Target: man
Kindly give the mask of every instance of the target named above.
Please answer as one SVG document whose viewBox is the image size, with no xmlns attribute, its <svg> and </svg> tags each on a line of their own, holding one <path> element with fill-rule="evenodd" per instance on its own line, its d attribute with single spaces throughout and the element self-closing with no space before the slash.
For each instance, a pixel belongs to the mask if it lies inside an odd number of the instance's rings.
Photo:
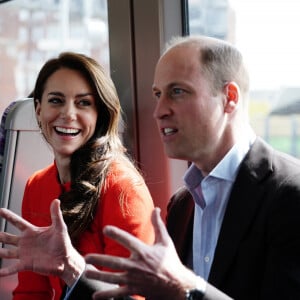
<svg viewBox="0 0 300 300">
<path fill-rule="evenodd" d="M 152 220 L 156 235 L 155 244 L 148 246 L 120 229 L 110 226 L 104 229 L 105 234 L 127 247 L 132 252 L 129 258 L 114 257 L 105 255 L 89 255 L 85 258 L 88 264 L 116 269 L 114 273 L 88 269 L 78 280 L 70 294 L 70 299 L 87 299 L 84 293 L 96 291 L 93 299 L 99 299 L 139 294 L 151 299 L 192 299 L 223 300 L 232 298 L 240 300 L 300 299 L 300 164 L 296 159 L 275 151 L 254 134 L 248 123 L 247 110 L 248 76 L 242 57 L 235 47 L 223 41 L 205 37 L 186 37 L 175 40 L 158 61 L 154 75 L 153 94 L 158 101 L 154 113 L 166 152 L 169 157 L 190 161 L 191 165 L 185 175 L 185 187 L 176 193 L 168 206 L 167 232 L 156 208 L 153 213 Z M 36 230 L 8 211 L 0 211 L 1 215 L 9 220 L 22 230 L 29 230 L 34 236 Z M 63 232 L 63 221 L 59 213 L 59 207 L 56 200 L 52 208 L 53 227 Z M 105 290 L 101 290 L 103 281 L 114 285 Z M 14 238 L 14 245 L 18 246 L 20 238 Z M 9 243 L 10 236 L 0 239 Z M 72 253 L 74 262 L 77 254 Z M 88 284 L 93 281 L 94 287 Z"/>
<path fill-rule="evenodd" d="M 156 243 L 148 247 L 115 227 L 106 228 L 106 234 L 115 239 L 131 250 L 132 256 L 128 259 L 97 255 L 90 255 L 85 259 L 89 263 L 124 271 L 119 273 L 106 273 L 98 271 L 85 272 L 88 277 L 119 284 L 119 288 L 97 293 L 95 299 L 139 293 L 153 299 L 228 299 L 224 293 L 235 299 L 300 299 L 300 168 L 299 161 L 274 150 L 255 135 L 248 124 L 247 108 L 248 77 L 241 55 L 236 48 L 225 42 L 204 37 L 188 37 L 175 40 L 159 60 L 154 74 L 153 94 L 157 101 L 154 113 L 166 152 L 169 157 L 193 162 L 184 177 L 186 186 L 173 197 L 168 208 L 167 227 L 181 261 L 195 272 L 191 274 L 179 261 L 172 244 L 161 223 L 158 212 L 154 212 L 153 221 L 156 233 Z"/>
</svg>

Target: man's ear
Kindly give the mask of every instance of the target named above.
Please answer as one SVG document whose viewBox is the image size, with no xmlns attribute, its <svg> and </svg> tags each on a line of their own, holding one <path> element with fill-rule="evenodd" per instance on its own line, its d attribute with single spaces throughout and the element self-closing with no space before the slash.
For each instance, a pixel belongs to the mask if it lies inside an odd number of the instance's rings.
<svg viewBox="0 0 300 300">
<path fill-rule="evenodd" d="M 224 93 L 226 97 L 225 105 L 224 106 L 224 110 L 226 113 L 230 113 L 234 111 L 236 108 L 240 99 L 240 93 L 238 85 L 235 82 L 231 81 L 233 82 L 228 82 L 224 87 Z"/>
</svg>

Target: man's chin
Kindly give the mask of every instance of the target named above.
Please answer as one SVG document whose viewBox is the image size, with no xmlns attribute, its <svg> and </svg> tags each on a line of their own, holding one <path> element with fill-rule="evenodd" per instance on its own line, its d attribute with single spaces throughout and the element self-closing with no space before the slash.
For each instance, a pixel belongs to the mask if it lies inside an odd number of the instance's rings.
<svg viewBox="0 0 300 300">
<path fill-rule="evenodd" d="M 174 159 L 183 160 L 187 160 L 186 154 L 185 156 L 184 154 L 172 151 L 168 150 L 170 149 L 165 149 L 165 154 L 169 157 L 167 158 Z"/>
</svg>

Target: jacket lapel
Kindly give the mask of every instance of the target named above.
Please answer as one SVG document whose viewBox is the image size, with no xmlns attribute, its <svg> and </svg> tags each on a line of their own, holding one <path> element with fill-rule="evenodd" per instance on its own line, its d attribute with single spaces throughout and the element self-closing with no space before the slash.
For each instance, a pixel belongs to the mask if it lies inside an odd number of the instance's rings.
<svg viewBox="0 0 300 300">
<path fill-rule="evenodd" d="M 168 231 L 173 241 L 176 248 L 178 254 L 183 263 L 188 264 L 188 260 L 190 252 L 192 248 L 193 219 L 194 217 L 194 202 L 192 196 L 185 187 L 183 187 L 173 195 L 168 205 L 167 223 L 166 223 Z"/>
<path fill-rule="evenodd" d="M 272 172 L 271 159 L 271 153 L 272 149 L 264 142 L 258 138 L 253 145 L 242 163 L 230 196 L 221 229 L 208 281 L 218 287 L 222 281 L 230 267 L 238 250 L 239 244 L 241 240 L 251 225 L 252 221 L 261 202 L 264 189 L 264 185 L 260 183 Z"/>
</svg>

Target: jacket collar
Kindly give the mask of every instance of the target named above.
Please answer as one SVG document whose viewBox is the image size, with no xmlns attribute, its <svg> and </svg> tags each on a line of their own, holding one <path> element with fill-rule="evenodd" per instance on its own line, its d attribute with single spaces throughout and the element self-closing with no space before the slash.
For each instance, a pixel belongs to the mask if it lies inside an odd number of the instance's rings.
<svg viewBox="0 0 300 300">
<path fill-rule="evenodd" d="M 261 139 L 257 138 L 255 142 L 242 162 L 230 196 L 219 236 L 209 277 L 209 281 L 217 287 L 225 276 L 227 271 L 232 263 L 237 251 L 241 240 L 246 233 L 253 219 L 262 200 L 262 196 L 264 191 L 264 186 L 261 182 L 273 172 L 272 165 L 272 155 L 273 149 L 269 146 Z"/>
</svg>

